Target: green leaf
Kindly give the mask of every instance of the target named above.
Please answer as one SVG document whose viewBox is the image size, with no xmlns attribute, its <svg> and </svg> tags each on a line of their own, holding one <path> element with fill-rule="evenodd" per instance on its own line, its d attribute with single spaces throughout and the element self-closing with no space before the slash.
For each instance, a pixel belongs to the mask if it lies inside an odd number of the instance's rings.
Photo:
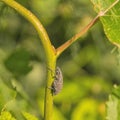
<svg viewBox="0 0 120 120">
<path fill-rule="evenodd" d="M 96 115 L 98 114 L 97 111 L 98 113 L 97 108 L 97 104 L 95 100 L 91 99 L 87 99 L 83 101 L 78 104 L 74 110 L 72 114 L 72 119 L 70 120 L 97 120 L 98 116 Z"/>
<path fill-rule="evenodd" d="M 7 111 L 3 111 L 2 113 L 1 111 L 0 120 L 16 120 L 11 114 L 11 113 Z"/>
<path fill-rule="evenodd" d="M 5 84 L 11 88 L 13 88 L 12 81 L 11 79 L 13 78 L 11 73 L 7 70 L 4 64 L 3 64 L 5 59 L 7 55 L 7 54 L 4 50 L 0 49 L 0 81 L 2 80 Z M 1 84 L 2 83 L 0 83 L 0 84 Z"/>
<path fill-rule="evenodd" d="M 30 59 L 30 55 L 28 51 L 27 53 L 27 51 L 23 49 L 20 49 L 18 50 L 13 53 L 6 59 L 5 64 L 7 68 L 8 69 L 16 75 L 23 75 L 28 73 L 32 68 L 33 67 L 29 66 Z"/>
<path fill-rule="evenodd" d="M 56 107 L 54 107 L 53 116 L 53 120 L 67 120 L 61 112 L 60 109 L 59 109 Z"/>
<path fill-rule="evenodd" d="M 38 118 L 37 118 L 34 116 L 26 112 L 22 112 L 22 113 L 26 120 L 38 120 Z M 39 120 L 40 120 L 41 119 L 39 119 Z"/>
<path fill-rule="evenodd" d="M 2 109 L 4 105 L 8 103 L 16 97 L 16 90 L 15 92 L 12 88 L 11 90 L 7 85 L 6 87 L 6 83 L 5 85 L 3 81 L 0 77 L 0 109 Z"/>
<path fill-rule="evenodd" d="M 118 86 L 114 88 L 111 95 L 109 96 L 109 100 L 106 104 L 107 106 L 107 118 L 106 116 L 107 120 L 120 120 L 120 96 L 119 98 L 120 94 L 119 96 L 120 92 L 120 86 Z"/>
<path fill-rule="evenodd" d="M 99 13 L 106 10 L 107 9 L 111 6 L 112 6 L 111 9 L 110 8 L 106 14 L 105 12 L 105 15 L 100 18 L 101 21 L 103 25 L 104 29 L 106 35 L 110 41 L 111 42 L 119 47 L 120 47 L 120 33 L 119 35 L 120 31 L 120 9 L 119 11 L 120 6 L 120 2 L 116 2 L 118 3 L 114 5 L 112 4 L 116 1 L 114 0 L 91 0 L 94 5 L 94 7 L 97 13 Z"/>
<path fill-rule="evenodd" d="M 112 94 L 116 96 L 116 98 L 117 96 L 119 100 L 120 98 L 120 86 L 114 86 L 114 88 L 112 92 Z"/>
</svg>

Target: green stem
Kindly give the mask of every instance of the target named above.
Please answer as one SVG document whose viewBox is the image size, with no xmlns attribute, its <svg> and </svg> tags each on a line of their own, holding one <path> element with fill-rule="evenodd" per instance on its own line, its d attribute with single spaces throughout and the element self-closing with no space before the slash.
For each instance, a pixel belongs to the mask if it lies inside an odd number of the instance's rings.
<svg viewBox="0 0 120 120">
<path fill-rule="evenodd" d="M 33 25 L 37 32 L 43 45 L 45 51 L 46 57 L 47 67 L 53 70 L 53 71 L 55 70 L 56 60 L 57 59 L 56 55 L 56 51 L 52 45 L 50 41 L 49 37 L 45 29 L 38 18 L 28 10 L 24 7 L 18 3 L 13 0 L 0 0 L 9 6 L 13 8 L 23 16 Z M 54 120 L 52 119 L 53 103 L 53 97 L 51 93 L 51 90 L 47 88 L 51 86 L 53 80 L 53 76 L 51 76 L 51 71 L 49 70 L 46 72 L 48 73 L 47 76 L 45 97 L 45 105 L 44 120 Z"/>
<path fill-rule="evenodd" d="M 51 93 L 51 89 L 50 89 L 52 82 L 54 78 L 53 77 L 53 73 L 51 73 L 55 71 L 56 61 L 56 57 L 52 59 L 51 63 L 51 67 L 47 69 L 48 71 L 47 77 L 47 81 L 48 81 L 45 90 L 46 95 L 45 93 L 45 95 L 44 110 L 44 120 L 53 120 L 52 111 L 53 113 L 53 97 Z"/>
<path fill-rule="evenodd" d="M 89 24 L 82 29 L 79 33 L 75 34 L 72 38 L 67 41 L 62 45 L 56 49 L 57 53 L 57 57 L 66 49 L 74 42 L 78 40 L 78 38 L 79 38 L 86 33 L 87 33 L 90 28 L 96 23 L 99 18 L 99 15 L 97 15 Z"/>
<path fill-rule="evenodd" d="M 44 49 L 46 53 L 47 58 L 52 58 L 50 56 L 52 55 L 50 54 L 55 54 L 54 46 L 53 48 L 52 45 L 50 41 L 49 37 L 45 29 L 38 18 L 32 13 L 24 7 L 15 1 L 13 0 L 0 0 L 5 3 L 9 6 L 13 8 L 28 20 L 34 27 L 38 33 L 38 34 L 43 45 Z"/>
</svg>

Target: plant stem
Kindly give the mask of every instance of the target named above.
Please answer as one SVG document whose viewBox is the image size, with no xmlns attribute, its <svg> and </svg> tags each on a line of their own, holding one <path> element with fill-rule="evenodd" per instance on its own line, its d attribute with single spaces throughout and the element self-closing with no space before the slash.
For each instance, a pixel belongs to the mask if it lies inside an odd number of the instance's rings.
<svg viewBox="0 0 120 120">
<path fill-rule="evenodd" d="M 97 22 L 99 18 L 103 16 L 112 8 L 120 1 L 118 0 L 117 0 L 111 4 L 106 10 L 102 11 L 100 11 L 98 15 L 86 26 L 78 33 L 76 34 L 70 39 L 62 45 L 56 49 L 57 53 L 57 57 L 66 49 L 74 42 L 84 34 L 87 32 L 88 32 L 89 29 Z"/>
<path fill-rule="evenodd" d="M 44 49 L 46 53 L 46 55 L 49 59 L 50 57 L 50 56 L 52 53 L 55 54 L 54 46 L 53 48 L 52 45 L 50 41 L 49 37 L 45 29 L 38 18 L 32 13 L 24 7 L 15 1 L 13 0 L 0 0 L 5 3 L 9 6 L 13 8 L 23 16 L 33 25 L 37 32 L 43 45 Z"/>
<path fill-rule="evenodd" d="M 43 45 L 43 47 L 45 51 L 46 57 L 47 67 L 48 67 L 54 71 L 55 70 L 56 60 L 56 52 L 50 41 L 49 37 L 45 29 L 42 25 L 40 21 L 37 17 L 24 7 L 18 3 L 13 0 L 0 0 L 5 3 L 9 6 L 13 8 L 23 16 L 33 25 L 37 32 Z M 51 86 L 53 80 L 53 76 L 51 76 L 51 71 L 49 70 L 47 70 L 47 78 L 45 92 L 46 90 L 45 95 L 45 106 L 44 111 L 45 109 L 44 116 L 44 120 L 54 120 L 52 119 L 53 103 L 53 97 L 51 93 L 51 90 L 47 88 Z"/>
<path fill-rule="evenodd" d="M 23 16 L 33 25 L 36 30 L 43 45 L 43 47 L 45 51 L 46 57 L 47 67 L 53 70 L 53 71 L 55 70 L 56 62 L 57 57 L 66 49 L 74 42 L 84 34 L 96 23 L 99 18 L 99 17 L 104 16 L 106 12 L 112 8 L 119 0 L 118 0 L 115 2 L 109 7 L 104 11 L 102 13 L 102 11 L 81 31 L 75 35 L 69 40 L 62 45 L 56 49 L 52 45 L 50 41 L 49 37 L 45 29 L 38 18 L 32 13 L 24 7 L 18 3 L 13 0 L 0 0 L 1 1 L 5 3 L 9 6 L 13 8 Z M 53 120 L 52 116 L 53 106 L 53 97 L 49 88 L 51 86 L 53 79 L 53 77 L 50 70 L 47 70 L 47 78 L 45 92 L 45 101 L 44 116 L 44 120 Z"/>
<path fill-rule="evenodd" d="M 100 16 L 96 16 L 91 22 L 78 33 L 76 34 L 70 39 L 62 45 L 56 49 L 57 53 L 57 57 L 58 56 L 66 49 L 74 42 L 84 34 L 96 23 L 99 17 Z"/>
<path fill-rule="evenodd" d="M 48 70 L 47 74 L 48 72 L 47 77 L 47 81 L 50 81 L 48 82 L 47 82 L 45 90 L 45 95 L 44 110 L 44 120 L 53 120 L 53 115 L 52 117 L 53 111 L 53 97 L 51 92 L 51 88 L 50 90 L 52 84 L 53 78 L 54 80 L 53 74 L 55 70 L 56 62 L 56 57 L 52 59 L 51 63 L 51 67 L 46 69 Z"/>
</svg>

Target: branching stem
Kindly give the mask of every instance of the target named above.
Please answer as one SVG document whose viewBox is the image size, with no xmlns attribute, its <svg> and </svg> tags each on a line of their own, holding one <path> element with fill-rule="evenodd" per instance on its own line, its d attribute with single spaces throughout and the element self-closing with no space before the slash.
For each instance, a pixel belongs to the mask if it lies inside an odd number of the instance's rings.
<svg viewBox="0 0 120 120">
<path fill-rule="evenodd" d="M 24 7 L 15 1 L 13 0 L 0 0 L 9 6 L 13 8 L 23 16 L 33 25 L 36 30 L 43 45 L 44 50 L 46 55 L 46 59 L 47 67 L 53 70 L 53 71 L 55 70 L 56 62 L 57 59 L 60 54 L 66 49 L 74 42 L 84 34 L 98 21 L 99 17 L 103 16 L 113 7 L 117 4 L 119 0 L 117 0 L 109 7 L 105 11 L 101 11 L 87 26 L 82 29 L 82 31 L 81 31 L 75 35 L 70 39 L 62 45 L 56 49 L 54 47 L 51 43 L 51 42 L 47 33 L 45 29 L 38 18 L 32 13 Z M 53 106 L 53 97 L 51 93 L 51 90 L 47 88 L 51 86 L 53 79 L 52 75 L 50 70 L 47 70 L 47 78 L 45 92 L 45 99 L 44 116 L 44 120 L 53 120 L 52 116 Z"/>
<path fill-rule="evenodd" d="M 86 26 L 78 33 L 76 34 L 70 39 L 62 45 L 56 49 L 57 53 L 57 57 L 66 49 L 74 42 L 83 35 L 87 32 L 88 32 L 89 29 L 97 22 L 99 18 L 103 16 L 112 8 L 120 1 L 118 0 L 117 0 L 111 4 L 106 10 L 102 11 L 100 11 L 98 15 Z"/>
</svg>

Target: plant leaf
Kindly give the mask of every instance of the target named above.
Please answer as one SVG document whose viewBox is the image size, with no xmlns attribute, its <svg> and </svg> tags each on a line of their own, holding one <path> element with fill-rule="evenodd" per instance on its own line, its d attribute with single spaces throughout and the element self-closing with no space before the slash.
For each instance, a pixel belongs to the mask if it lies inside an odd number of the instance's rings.
<svg viewBox="0 0 120 120">
<path fill-rule="evenodd" d="M 22 112 L 22 113 L 26 120 L 38 120 L 38 118 L 37 118 L 29 113 L 25 112 Z M 39 119 L 39 120 L 40 120 L 41 119 Z"/>
<path fill-rule="evenodd" d="M 114 5 L 112 4 L 116 1 L 114 0 L 91 0 L 94 5 L 95 10 L 98 14 L 103 11 L 104 11 L 110 7 L 111 6 L 112 6 L 111 9 L 110 8 L 106 14 L 105 12 L 105 15 L 101 17 L 100 18 L 101 21 L 103 25 L 104 29 L 106 35 L 110 41 L 111 42 L 117 46 L 120 47 L 120 33 L 119 35 L 120 31 L 120 8 L 119 10 L 120 6 L 120 2 L 116 2 L 118 3 Z"/>
<path fill-rule="evenodd" d="M 110 120 L 119 120 L 120 118 L 120 94 L 119 96 L 120 92 L 120 86 L 117 86 L 116 88 L 116 85 L 112 91 L 112 93 L 109 97 L 109 101 L 106 103 L 107 107 L 107 118 L 105 119 Z"/>
<path fill-rule="evenodd" d="M 6 59 L 5 64 L 5 65 L 7 68 L 9 70 L 16 75 L 22 75 L 20 74 L 24 75 L 28 73 L 32 68 L 33 67 L 29 66 L 30 59 L 30 55 L 28 51 L 27 53 L 27 51 L 23 49 L 20 49 L 14 52 Z"/>
<path fill-rule="evenodd" d="M 11 113 L 7 111 L 3 111 L 2 113 L 1 111 L 0 120 L 16 120 L 11 114 Z"/>
<path fill-rule="evenodd" d="M 97 113 L 97 104 L 95 100 L 91 99 L 84 99 L 84 101 L 82 101 L 77 105 L 72 114 L 72 120 L 96 120 L 98 118 Z"/>
</svg>

